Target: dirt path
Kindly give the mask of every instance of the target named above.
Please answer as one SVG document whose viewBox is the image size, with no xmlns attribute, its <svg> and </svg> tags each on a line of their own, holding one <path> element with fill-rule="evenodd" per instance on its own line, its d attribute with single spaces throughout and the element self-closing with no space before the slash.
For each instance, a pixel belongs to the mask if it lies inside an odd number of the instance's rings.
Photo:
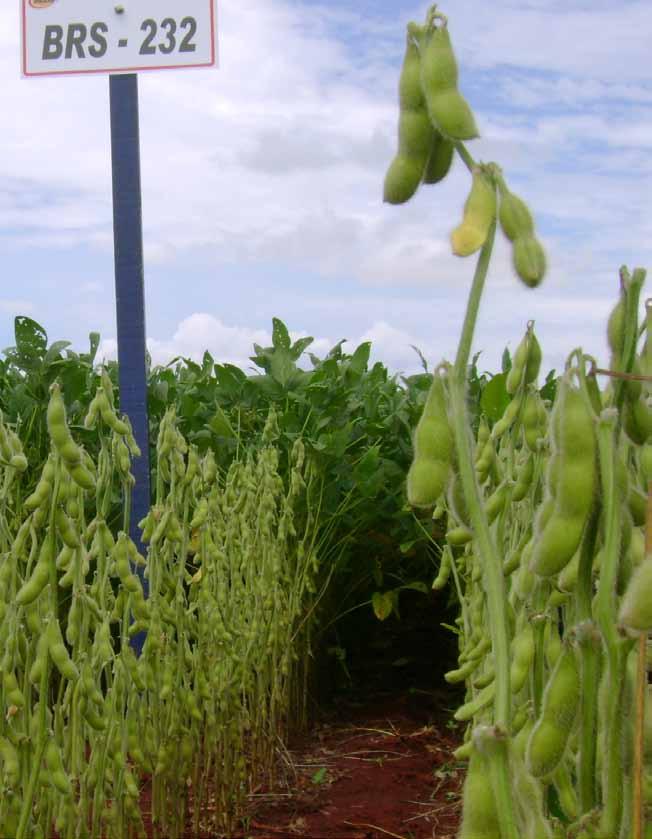
<svg viewBox="0 0 652 839">
<path fill-rule="evenodd" d="M 350 700 L 340 704 L 337 710 L 308 734 L 296 740 L 282 760 L 283 780 L 275 790 L 261 790 L 252 796 L 250 812 L 239 836 L 243 839 L 280 839 L 284 837 L 317 839 L 454 839 L 458 825 L 463 768 L 456 763 L 450 752 L 459 744 L 459 733 L 447 725 L 450 716 L 445 709 L 447 696 L 424 692 L 369 696 L 363 705 Z"/>
</svg>

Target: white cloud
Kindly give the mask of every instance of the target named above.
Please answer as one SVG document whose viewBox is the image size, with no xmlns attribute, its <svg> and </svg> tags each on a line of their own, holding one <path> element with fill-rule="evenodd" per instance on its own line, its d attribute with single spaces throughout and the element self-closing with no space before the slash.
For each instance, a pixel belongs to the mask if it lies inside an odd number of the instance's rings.
<svg viewBox="0 0 652 839">
<path fill-rule="evenodd" d="M 14 316 L 33 313 L 34 306 L 31 301 L 24 299 L 0 299 L 0 312 L 5 315 Z"/>
<path fill-rule="evenodd" d="M 408 344 L 418 344 L 431 359 L 453 356 L 475 261 L 452 257 L 447 236 L 459 217 L 470 181 L 460 162 L 446 181 L 397 208 L 381 204 L 382 179 L 396 144 L 396 87 L 407 15 L 381 4 L 367 16 L 352 2 L 340 7 L 270 0 L 248 3 L 220 1 L 220 70 L 140 76 L 141 144 L 146 273 L 151 290 L 165 267 L 182 265 L 200 250 L 212 270 L 234 262 L 239 268 L 273 266 L 288 274 L 284 301 L 296 290 L 295 310 L 319 324 L 318 346 L 326 350 L 342 336 L 375 336 L 374 349 L 396 370 L 420 364 Z M 646 74 L 652 9 L 648 3 L 607 0 L 498 0 L 490 6 L 473 0 L 460 0 L 450 9 L 451 29 L 462 68 L 462 85 L 477 110 L 483 137 L 468 147 L 479 160 L 499 160 L 509 183 L 532 205 L 549 254 L 550 274 L 536 293 L 520 287 L 512 275 L 509 247 L 499 239 L 480 317 L 477 345 L 495 365 L 504 344 L 517 341 L 528 317 L 536 318 L 546 351 L 558 366 L 571 342 L 601 347 L 605 307 L 615 296 L 619 264 L 648 264 L 652 255 L 652 95 Z M 51 257 L 83 246 L 109 265 L 113 256 L 107 78 L 24 80 L 18 78 L 18 2 L 0 8 L 0 105 L 10 117 L 0 134 L 0 228 L 3 247 L 43 252 L 44 273 Z M 266 285 L 259 298 L 242 300 L 242 316 L 217 317 L 223 298 L 236 299 L 239 283 L 205 284 L 207 299 L 183 312 L 184 284 L 195 282 L 190 268 L 167 300 L 156 299 L 156 311 L 165 323 L 178 322 L 176 330 L 165 329 L 149 316 L 152 356 L 162 362 L 179 354 L 199 358 L 206 348 L 217 358 L 248 366 L 253 340 L 270 341 L 265 330 L 256 329 L 274 303 Z M 114 300 L 92 276 L 62 315 L 104 329 Z M 115 354 L 115 344 L 107 339 L 101 348 Z M 52 300 L 36 301 L 50 312 Z M 412 15 L 423 18 L 425 2 Z"/>
</svg>

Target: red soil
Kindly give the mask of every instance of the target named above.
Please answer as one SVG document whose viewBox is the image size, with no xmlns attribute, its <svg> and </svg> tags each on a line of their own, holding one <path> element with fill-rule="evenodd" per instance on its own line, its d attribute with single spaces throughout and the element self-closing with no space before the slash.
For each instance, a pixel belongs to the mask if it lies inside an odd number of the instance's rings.
<svg viewBox="0 0 652 839">
<path fill-rule="evenodd" d="M 428 713 L 424 697 L 406 694 L 396 697 L 376 697 L 374 702 L 361 707 L 343 707 L 336 718 L 318 725 L 308 734 L 292 743 L 284 760 L 286 781 L 276 789 L 252 796 L 248 817 L 239 836 L 243 839 L 279 839 L 283 837 L 314 839 L 453 839 L 458 828 L 463 768 L 455 762 L 450 752 L 460 743 L 457 734 L 446 726 L 447 715 Z"/>
</svg>

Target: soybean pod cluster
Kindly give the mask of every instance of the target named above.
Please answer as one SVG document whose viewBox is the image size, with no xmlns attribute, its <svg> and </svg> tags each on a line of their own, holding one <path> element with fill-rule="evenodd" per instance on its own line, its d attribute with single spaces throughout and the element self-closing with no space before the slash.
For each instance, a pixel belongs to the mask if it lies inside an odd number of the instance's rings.
<svg viewBox="0 0 652 839">
<path fill-rule="evenodd" d="M 211 448 L 202 452 L 182 436 L 173 408 L 163 418 L 156 447 L 156 477 L 152 507 L 140 525 L 140 544 L 130 538 L 131 460 L 140 454 L 127 417 L 117 414 L 111 382 L 103 373 L 83 423 L 85 437 L 96 435 L 98 456 L 91 459 L 68 423 L 63 389 L 53 384 L 46 412 L 51 451 L 34 485 L 28 485 L 20 436 L 0 419 L 0 607 L 0 835 L 17 839 L 45 839 L 50 836 L 112 839 L 147 836 L 140 796 L 146 783 L 151 787 L 151 816 L 161 836 L 176 838 L 209 830 L 215 835 L 231 834 L 239 822 L 250 788 L 273 781 L 277 743 L 306 716 L 305 678 L 311 655 L 309 614 L 317 591 L 319 567 L 315 520 L 303 513 L 315 489 L 312 467 L 300 436 L 295 439 L 285 481 L 279 472 L 278 421 L 272 408 L 262 435 L 225 471 L 219 471 Z M 123 519 L 112 520 L 116 496 L 122 500 Z M 144 643 L 138 656 L 131 643 L 139 636 Z"/>
<path fill-rule="evenodd" d="M 547 261 L 544 249 L 536 234 L 534 220 L 525 201 L 509 189 L 500 167 L 493 163 L 476 163 L 468 152 L 463 142 L 477 138 L 479 134 L 471 108 L 459 89 L 459 70 L 452 43 L 447 18 L 435 6 L 430 7 L 424 25 L 412 21 L 407 24 L 405 50 L 399 81 L 398 148 L 384 178 L 383 201 L 393 205 L 402 205 L 414 196 L 420 186 L 439 183 L 449 174 L 456 151 L 470 171 L 472 181 L 460 224 L 451 233 L 452 253 L 467 258 L 493 241 L 493 229 L 497 223 L 510 243 L 514 270 L 518 278 L 531 289 L 541 284 L 547 269 Z"/>
<path fill-rule="evenodd" d="M 606 330 L 612 357 L 604 368 L 579 348 L 573 351 L 552 389 L 550 380 L 540 389 L 542 353 L 533 322 L 528 323 L 503 383 L 511 400 L 499 419 L 479 418 L 470 463 L 477 492 L 500 565 L 502 609 L 507 630 L 508 656 L 500 660 L 489 596 L 490 580 L 460 460 L 449 386 L 438 413 L 447 420 L 446 433 L 430 443 L 453 439 L 447 472 L 433 467 L 430 506 L 438 521 L 448 522 L 435 589 L 454 588 L 462 608 L 455 624 L 459 646 L 458 665 L 444 675 L 451 685 L 465 685 L 466 695 L 453 717 L 465 727 L 464 743 L 455 752 L 460 761 L 469 761 L 459 839 L 500 839 L 511 834 L 502 814 L 505 801 L 511 809 L 515 836 L 531 839 L 632 839 L 636 822 L 646 837 L 652 828 L 652 696 L 646 671 L 652 668 L 652 559 L 648 550 L 646 493 L 652 477 L 652 431 L 631 419 L 632 405 L 638 403 L 642 414 L 652 403 L 652 377 L 643 375 L 652 328 L 652 305 L 648 300 L 644 321 L 638 316 L 645 271 L 620 269 L 620 291 Z M 500 718 L 496 695 L 507 686 L 509 716 Z M 642 715 L 636 704 L 637 693 L 644 698 Z"/>
</svg>

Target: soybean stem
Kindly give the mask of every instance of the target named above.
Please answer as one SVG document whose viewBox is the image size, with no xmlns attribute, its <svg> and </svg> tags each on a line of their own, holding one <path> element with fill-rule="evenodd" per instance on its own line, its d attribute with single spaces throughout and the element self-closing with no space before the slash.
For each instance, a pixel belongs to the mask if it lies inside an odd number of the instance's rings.
<svg viewBox="0 0 652 839">
<path fill-rule="evenodd" d="M 451 412 L 459 472 L 466 502 L 482 566 L 490 620 L 496 675 L 495 682 L 494 723 L 498 729 L 509 732 L 511 703 L 509 647 L 504 580 L 501 561 L 493 542 L 475 474 L 469 429 L 470 425 L 466 400 L 467 367 L 482 295 L 488 271 L 497 226 L 494 219 L 479 256 L 469 298 L 450 388 Z M 511 790 L 508 755 L 507 750 L 499 750 L 491 756 L 493 789 L 500 821 L 501 839 L 518 839 L 514 806 Z"/>
<path fill-rule="evenodd" d="M 460 140 L 455 143 L 455 147 L 459 155 L 471 173 L 472 173 L 476 166 L 476 164 L 474 160 L 467 150 L 465 146 Z"/>
</svg>

